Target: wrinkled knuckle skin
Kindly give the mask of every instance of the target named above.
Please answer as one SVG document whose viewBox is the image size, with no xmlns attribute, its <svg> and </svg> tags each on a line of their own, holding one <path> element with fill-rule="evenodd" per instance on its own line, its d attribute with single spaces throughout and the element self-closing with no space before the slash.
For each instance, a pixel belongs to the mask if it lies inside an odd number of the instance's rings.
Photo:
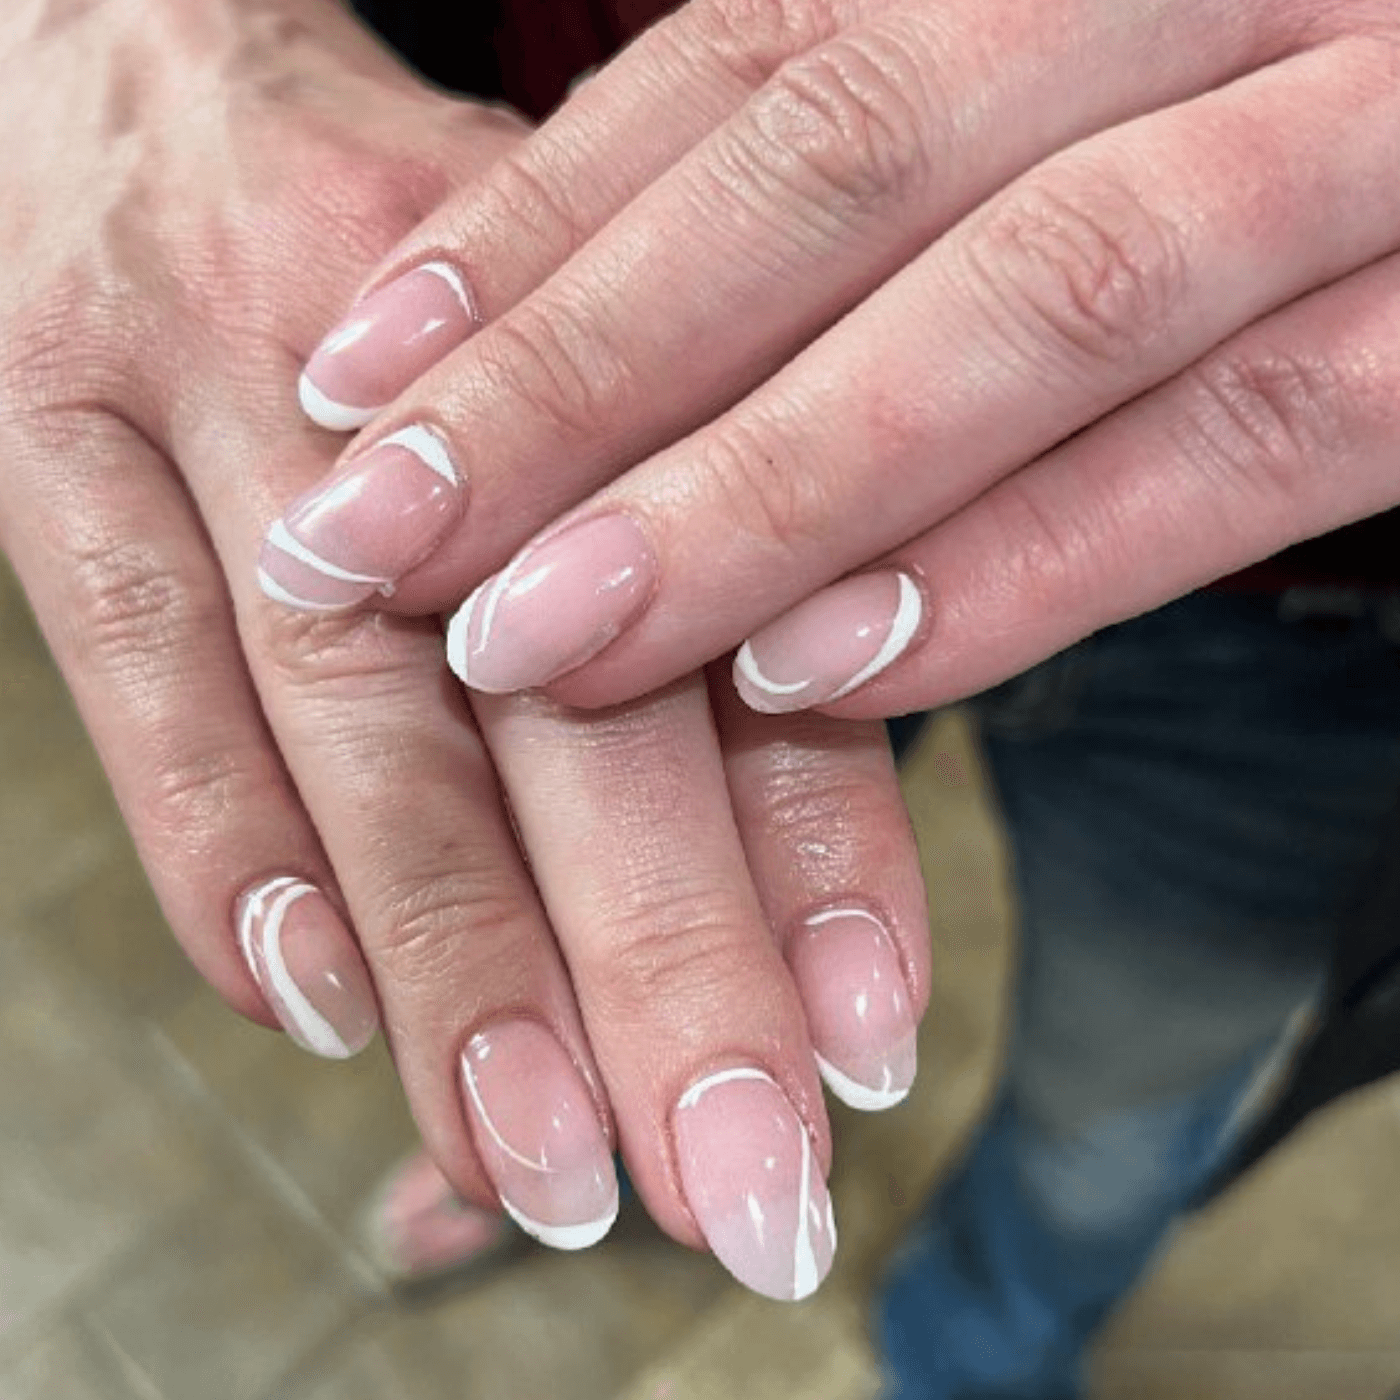
<svg viewBox="0 0 1400 1400">
<path fill-rule="evenodd" d="M 615 351 L 592 317 L 575 314 L 563 306 L 537 307 L 526 303 L 498 322 L 480 342 L 479 352 L 485 372 L 498 383 L 528 420 L 546 423 L 566 439 L 588 439 L 615 416 L 616 407 L 627 399 L 633 375 L 625 359 Z"/>
<path fill-rule="evenodd" d="M 750 104 L 746 115 L 756 147 L 749 165 L 761 165 L 804 201 L 828 217 L 862 215 L 906 200 L 928 184 L 932 123 L 921 99 L 922 87 L 915 65 L 896 43 L 888 39 L 866 36 L 836 40 L 786 63 Z"/>
<path fill-rule="evenodd" d="M 279 689 L 300 696 L 322 695 L 331 698 L 344 692 L 358 702 L 388 698 L 415 680 L 421 685 L 423 677 L 406 665 L 405 633 L 424 633 L 431 620 L 401 619 L 371 609 L 337 614 L 302 613 L 272 605 L 259 608 L 260 614 L 248 640 L 248 654 L 260 676 Z"/>
<path fill-rule="evenodd" d="M 793 460 L 775 432 L 746 430 L 732 423 L 708 438 L 694 460 L 704 498 L 717 504 L 719 518 L 729 527 L 740 532 L 771 562 L 799 564 L 813 548 L 830 551 L 832 501 L 822 479 L 810 465 Z"/>
<path fill-rule="evenodd" d="M 662 32 L 684 32 L 683 44 L 689 49 L 698 41 L 701 50 L 752 89 L 761 86 L 787 59 L 835 35 L 852 18 L 855 7 L 847 0 L 695 0 L 673 21 L 661 27 Z"/>
<path fill-rule="evenodd" d="M 181 744 L 171 737 L 172 726 L 161 725 L 156 738 L 160 750 L 137 788 L 139 807 L 134 820 L 146 846 L 167 859 L 178 853 L 189 859 L 225 844 L 231 822 L 267 800 L 266 790 L 255 790 L 255 779 L 241 758 L 224 747 L 212 747 L 206 741 Z M 221 736 L 214 735 L 211 742 L 218 745 Z"/>
<path fill-rule="evenodd" d="M 1035 357 L 1071 358 L 1091 371 L 1131 356 L 1169 322 L 1184 302 L 1188 288 L 1188 262 L 1181 232 L 1150 213 L 1138 194 L 1114 176 L 1081 166 L 1052 175 L 1046 173 L 1017 188 L 986 215 L 968 251 L 976 278 L 1010 316 L 1015 337 Z"/>
<path fill-rule="evenodd" d="M 606 934 L 570 942 L 568 957 L 583 1008 L 590 1024 L 637 1027 L 664 1021 L 677 1025 L 722 1023 L 739 987 L 749 988 L 733 902 L 725 895 L 688 888 L 685 880 L 659 873 L 643 894 L 634 891 L 606 904 L 609 914 Z"/>
<path fill-rule="evenodd" d="M 177 562 L 167 557 L 159 542 L 130 539 L 113 541 L 69 542 L 59 563 L 63 581 L 63 617 L 71 633 L 73 654 L 87 667 L 108 675 L 126 675 L 137 668 L 165 676 L 187 663 L 187 657 L 213 629 L 226 623 L 227 615 L 223 599 L 209 594 L 190 582 Z"/>
<path fill-rule="evenodd" d="M 1286 499 L 1315 490 L 1329 463 L 1345 463 L 1351 456 L 1367 417 L 1362 386 L 1351 382 L 1345 369 L 1318 354 L 1301 354 L 1275 347 L 1257 346 L 1219 351 L 1186 373 L 1188 413 L 1179 434 L 1190 459 L 1202 470 L 1226 478 L 1227 485 L 1275 498 L 1281 493 Z"/>
<path fill-rule="evenodd" d="M 373 898 L 373 912 L 364 931 L 367 947 L 381 974 L 396 985 L 430 991 L 435 987 L 460 985 L 464 977 L 476 984 L 527 979 L 522 946 L 534 949 L 526 911 L 531 908 L 516 881 L 494 877 L 484 868 L 475 868 L 466 856 L 454 870 L 418 873 L 396 868 L 393 880 Z M 503 992 L 517 990 L 501 986 Z"/>
</svg>

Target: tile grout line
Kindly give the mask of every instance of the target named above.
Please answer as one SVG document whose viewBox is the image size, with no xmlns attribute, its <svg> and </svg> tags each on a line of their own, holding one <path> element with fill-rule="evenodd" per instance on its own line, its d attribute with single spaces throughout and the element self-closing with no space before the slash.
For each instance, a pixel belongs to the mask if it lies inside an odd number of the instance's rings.
<svg viewBox="0 0 1400 1400">
<path fill-rule="evenodd" d="M 163 1072 L 177 1094 L 196 1107 L 209 1125 L 230 1139 L 235 1152 L 271 1195 L 328 1247 L 336 1259 L 368 1296 L 380 1301 L 389 1296 L 385 1284 L 366 1259 L 345 1240 L 276 1157 L 230 1114 L 204 1079 L 158 1025 L 146 1023 L 147 1038 Z"/>
</svg>

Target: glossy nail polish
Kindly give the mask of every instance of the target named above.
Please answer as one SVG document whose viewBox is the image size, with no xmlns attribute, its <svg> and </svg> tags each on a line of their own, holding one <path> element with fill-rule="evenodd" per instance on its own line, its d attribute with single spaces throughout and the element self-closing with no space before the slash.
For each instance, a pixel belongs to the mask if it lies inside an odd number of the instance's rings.
<svg viewBox="0 0 1400 1400">
<path fill-rule="evenodd" d="M 397 580 L 424 560 L 458 521 L 465 506 L 466 489 L 441 436 L 422 425 L 411 425 L 387 436 L 300 499 L 270 529 L 260 554 L 258 579 L 265 594 L 283 605 L 306 611 L 336 611 L 359 604 L 375 593 L 390 594 Z"/>
<path fill-rule="evenodd" d="M 253 976 L 290 1037 L 303 1048 L 324 1058 L 347 1059 L 365 1049 L 378 1027 L 378 1012 L 374 991 L 355 941 L 332 905 L 316 886 L 291 875 L 265 881 L 244 894 L 236 911 L 239 946 Z"/>
<path fill-rule="evenodd" d="M 806 1013 L 819 1070 L 831 1091 L 848 1106 L 865 1111 L 880 1111 L 903 1101 L 913 1083 L 917 1064 L 916 1027 L 907 987 L 894 942 L 880 920 L 867 910 L 853 905 L 824 910 L 809 917 L 791 939 L 787 953 Z"/>
<path fill-rule="evenodd" d="M 468 687 L 488 693 L 508 693 L 540 686 L 584 663 L 611 642 L 642 610 L 654 589 L 657 572 L 656 560 L 641 528 L 626 514 L 610 513 L 570 525 L 527 546 L 502 572 L 480 585 L 449 623 L 447 643 L 448 663 Z"/>
<path fill-rule="evenodd" d="M 522 1229 L 547 1246 L 569 1250 L 583 1249 L 601 1240 L 612 1226 L 618 1210 L 618 1186 L 607 1139 L 583 1079 L 562 1046 L 542 1025 L 524 1019 L 496 1023 L 473 1036 L 463 1053 L 461 1063 L 464 1097 L 478 1153 L 500 1196 L 503 1207 Z"/>
<path fill-rule="evenodd" d="M 436 260 L 409 271 L 359 302 L 344 321 L 327 335 L 308 361 L 299 382 L 299 396 L 304 412 L 318 425 L 336 431 L 351 431 L 363 426 L 427 370 L 472 335 L 478 323 L 465 282 L 456 267 Z"/>
<path fill-rule="evenodd" d="M 829 1272 L 836 1247 L 836 1232 L 830 1198 L 807 1131 L 790 1102 L 769 1074 L 751 1066 L 726 1069 L 699 1080 L 682 1094 L 672 1114 L 680 1174 L 687 1202 L 716 1258 L 741 1282 L 761 1295 L 780 1300 L 799 1300 L 812 1294 Z"/>
<path fill-rule="evenodd" d="M 918 632 L 923 616 L 923 598 L 912 578 L 902 572 L 886 571 L 853 576 L 818 592 L 748 639 L 735 657 L 733 679 L 740 696 L 754 711 L 784 714 L 843 698 L 881 673 L 905 652 Z"/>
</svg>

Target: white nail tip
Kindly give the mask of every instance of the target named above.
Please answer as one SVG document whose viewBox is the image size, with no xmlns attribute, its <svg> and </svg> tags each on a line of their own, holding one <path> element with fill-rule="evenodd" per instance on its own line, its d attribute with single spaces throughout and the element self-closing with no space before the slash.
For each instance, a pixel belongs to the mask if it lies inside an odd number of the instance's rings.
<svg viewBox="0 0 1400 1400">
<path fill-rule="evenodd" d="M 239 937 L 249 963 L 257 976 L 257 965 L 253 956 L 255 934 L 266 974 L 266 991 L 277 1003 L 287 1028 L 304 1048 L 326 1059 L 350 1059 L 360 1047 L 350 1047 L 332 1026 L 310 1002 L 292 977 L 286 963 L 282 945 L 282 924 L 290 907 L 305 896 L 318 893 L 315 886 L 290 876 L 268 882 L 248 896 Z"/>
<path fill-rule="evenodd" d="M 449 667 L 464 685 L 470 685 L 468 673 L 468 657 L 469 635 L 472 613 L 485 585 L 483 584 L 474 591 L 450 619 L 446 639 L 446 651 Z"/>
<path fill-rule="evenodd" d="M 476 320 L 476 313 L 462 277 L 456 268 L 445 262 L 436 261 L 424 264 L 417 270 L 437 276 L 447 284 L 469 317 Z"/>
<path fill-rule="evenodd" d="M 302 409 L 306 416 L 319 426 L 335 432 L 349 432 L 357 430 L 370 422 L 378 413 L 382 406 L 368 407 L 358 407 L 339 403 L 326 396 L 311 380 L 307 374 L 302 373 L 298 385 L 298 395 Z"/>
<path fill-rule="evenodd" d="M 875 1089 L 859 1083 L 842 1072 L 814 1051 L 814 1056 L 821 1076 L 836 1098 L 851 1108 L 866 1112 L 882 1111 L 897 1105 L 907 1098 L 911 1085 L 898 1089 Z"/>
<path fill-rule="evenodd" d="M 902 572 L 897 574 L 899 589 L 899 599 L 896 612 L 885 640 L 873 658 L 858 672 L 828 697 L 828 701 L 842 698 L 872 679 L 890 665 L 903 653 L 918 630 L 923 612 L 922 594 L 912 579 Z"/>
<path fill-rule="evenodd" d="M 260 566 L 257 570 L 257 577 L 260 588 L 267 597 L 274 601 L 297 610 L 314 612 L 331 613 L 345 612 L 357 605 L 353 603 L 326 603 L 312 601 L 291 593 L 270 577 Z"/>
<path fill-rule="evenodd" d="M 549 1225 L 531 1219 L 502 1197 L 501 1206 L 524 1232 L 548 1247 L 568 1251 L 576 1251 L 588 1248 L 598 1243 L 609 1233 L 619 1213 L 616 1202 L 610 1213 L 594 1221 L 571 1225 Z"/>
<path fill-rule="evenodd" d="M 740 648 L 735 659 L 735 669 L 753 688 L 764 695 L 779 696 L 795 695 L 811 686 L 813 677 L 789 684 L 774 681 L 765 676 L 759 667 L 750 642 L 746 641 Z M 779 705 L 773 712 L 788 708 Z"/>
<path fill-rule="evenodd" d="M 424 426 L 414 424 L 399 430 L 382 439 L 375 447 L 399 446 L 414 454 L 424 465 L 447 481 L 450 485 L 459 486 L 460 479 L 445 444 L 439 436 Z"/>
<path fill-rule="evenodd" d="M 333 580 L 378 588 L 390 582 L 382 577 L 364 575 L 347 570 L 321 557 L 292 535 L 283 520 L 279 519 L 271 527 L 267 536 L 267 543 L 298 562 Z"/>
<path fill-rule="evenodd" d="M 692 1084 L 681 1096 L 677 1104 L 677 1109 L 687 1109 L 693 1107 L 707 1091 L 724 1083 L 744 1080 L 764 1082 L 777 1087 L 776 1082 L 764 1071 L 751 1067 L 736 1067 L 715 1073 Z"/>
</svg>

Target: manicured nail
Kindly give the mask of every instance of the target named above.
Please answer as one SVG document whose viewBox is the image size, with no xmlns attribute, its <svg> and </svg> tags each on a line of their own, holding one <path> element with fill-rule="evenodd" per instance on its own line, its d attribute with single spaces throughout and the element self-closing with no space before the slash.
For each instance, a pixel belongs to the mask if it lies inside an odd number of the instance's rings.
<svg viewBox="0 0 1400 1400">
<path fill-rule="evenodd" d="M 887 571 L 853 576 L 815 594 L 754 635 L 740 649 L 734 661 L 734 682 L 742 700 L 760 713 L 784 713 L 827 703 L 849 694 L 887 668 L 906 650 L 919 628 L 923 612 L 922 594 L 912 579 L 904 573 Z"/>
<path fill-rule="evenodd" d="M 681 1179 L 689 1205 L 713 1253 L 740 1282 L 766 1297 L 797 1301 L 812 1294 L 829 1272 L 836 1247 L 836 1231 L 830 1199 L 806 1129 L 789 1100 L 768 1074 L 756 1068 L 742 1067 L 720 1071 L 696 1082 L 680 1097 L 673 1118 Z"/>
<path fill-rule="evenodd" d="M 305 611 L 336 611 L 359 604 L 376 592 L 390 595 L 397 580 L 430 555 L 463 513 L 467 491 L 441 436 L 422 425 L 412 425 L 389 435 L 297 501 L 269 531 L 260 554 L 258 577 L 263 591 L 275 601 Z"/>
<path fill-rule="evenodd" d="M 788 958 L 803 1002 L 819 1070 L 834 1095 L 852 1108 L 874 1111 L 891 1107 L 905 1099 L 913 1082 L 917 1065 L 916 1025 L 895 944 L 879 918 L 856 905 L 825 910 L 807 918 L 788 946 Z"/>
<path fill-rule="evenodd" d="M 334 431 L 352 431 L 364 425 L 426 371 L 472 334 L 478 323 L 465 282 L 455 267 L 436 260 L 406 273 L 358 303 L 345 320 L 326 336 L 309 360 L 300 379 L 299 394 L 304 413 L 319 425 Z"/>
<path fill-rule="evenodd" d="M 302 1048 L 328 1059 L 348 1059 L 363 1050 L 373 1037 L 379 1021 L 374 991 L 354 939 L 336 911 L 319 888 L 295 876 L 270 879 L 247 892 L 239 901 L 237 921 L 240 949 L 255 979 L 289 1036 Z"/>
<path fill-rule="evenodd" d="M 627 515 L 616 513 L 598 516 L 547 535 L 520 552 L 503 571 L 486 581 L 468 598 L 449 624 L 447 646 L 449 665 L 468 687 L 488 693 L 508 693 L 540 686 L 587 661 L 606 646 L 635 618 L 650 597 L 657 575 L 656 559 L 641 528 Z"/>
<path fill-rule="evenodd" d="M 551 1247 L 569 1250 L 583 1249 L 601 1240 L 612 1226 L 618 1212 L 618 1187 L 609 1146 L 584 1081 L 562 1046 L 540 1025 L 523 1019 L 500 1022 L 473 1036 L 461 1058 L 466 1103 L 479 1155 L 499 1194 L 503 1208 L 530 1236 Z"/>
</svg>

